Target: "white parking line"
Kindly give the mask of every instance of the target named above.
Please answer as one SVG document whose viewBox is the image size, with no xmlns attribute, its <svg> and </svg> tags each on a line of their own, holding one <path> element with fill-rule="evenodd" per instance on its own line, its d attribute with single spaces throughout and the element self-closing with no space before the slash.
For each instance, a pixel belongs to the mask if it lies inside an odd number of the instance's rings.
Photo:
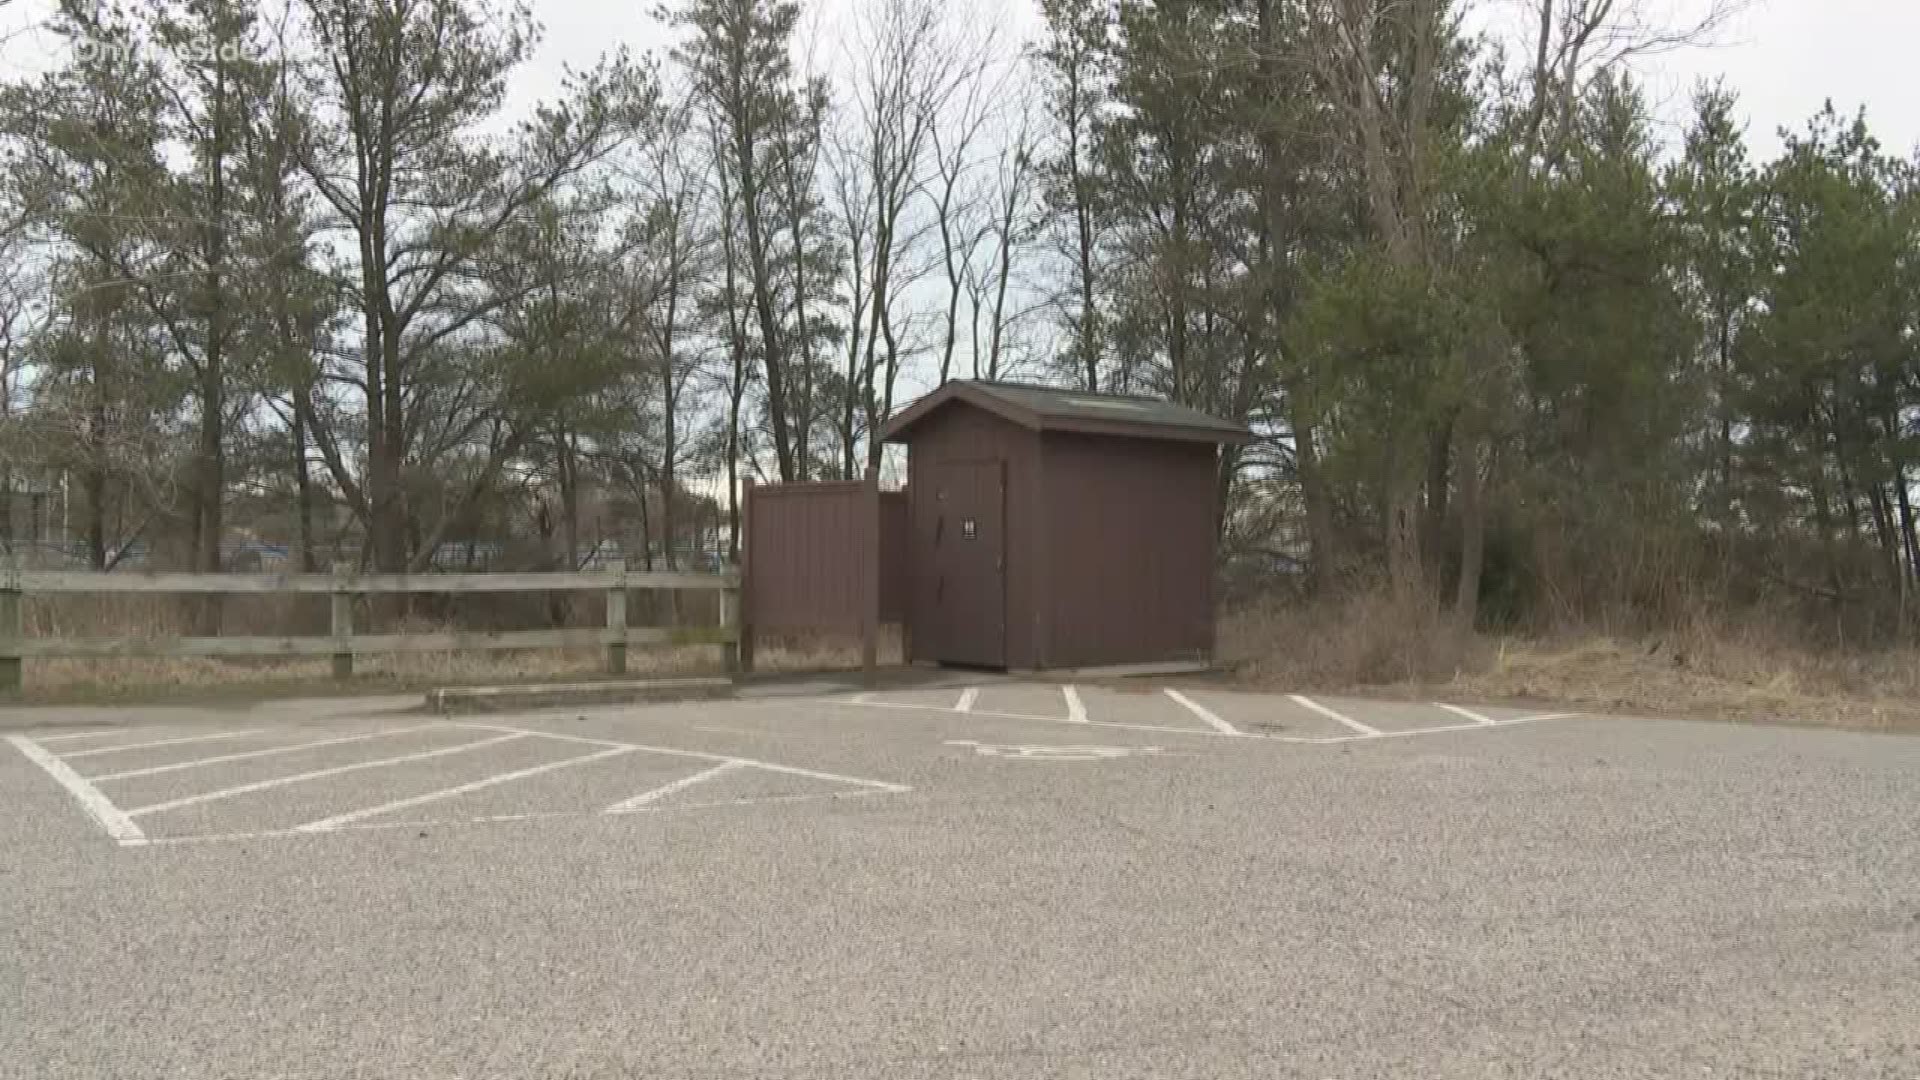
<svg viewBox="0 0 1920 1080">
<path fill-rule="evenodd" d="M 471 721 L 451 722 L 450 726 L 471 730 L 518 734 L 523 736 L 547 738 L 567 742 L 606 747 L 635 747 L 635 744 L 612 740 L 544 731 L 540 730 Z M 538 719 L 565 719 L 562 717 L 547 717 Z M 684 753 L 680 751 L 667 751 L 675 753 Z M 724 755 L 713 755 L 720 759 Z"/>
<path fill-rule="evenodd" d="M 124 845 L 137 845 L 145 842 L 144 834 L 132 820 L 87 780 L 56 756 L 31 740 L 20 736 L 9 736 L 7 740 L 66 789 L 107 832 L 114 839 Z"/>
<path fill-rule="evenodd" d="M 407 828 L 448 828 L 501 823 L 555 820 L 580 817 L 590 812 L 566 810 L 503 813 L 464 818 L 395 821 L 391 822 L 360 822 L 341 827 L 338 832 L 388 830 Z M 706 803 L 694 802 L 665 807 L 649 806 L 632 812 L 677 813 L 743 805 L 794 803 L 826 799 L 841 800 L 862 798 L 894 793 L 882 790 L 869 789 L 860 791 L 783 795 L 730 799 Z M 314 835 L 300 832 L 297 827 L 250 831 L 196 834 L 166 837 L 149 837 L 143 842 L 148 845 L 198 844 Z"/>
<path fill-rule="evenodd" d="M 1236 735 L 1242 734 L 1239 730 L 1202 705 L 1171 687 L 1164 690 L 1165 695 L 1217 730 L 1225 734 Z"/>
<path fill-rule="evenodd" d="M 454 754 L 529 737 L 524 733 L 509 734 L 459 745 L 389 758 L 357 763 L 270 779 L 185 797 L 127 811 L 128 817 L 137 817 L 315 779 Z"/>
<path fill-rule="evenodd" d="M 258 733 L 260 728 L 196 736 L 176 738 L 147 742 L 88 749 L 62 755 L 66 760 L 72 760 L 115 753 L 235 738 Z"/>
<path fill-rule="evenodd" d="M 97 783 L 160 774 L 210 765 L 295 752 L 393 736 L 430 729 L 439 724 L 418 725 L 350 736 L 236 753 L 189 761 L 91 776 L 87 779 Z"/>
<path fill-rule="evenodd" d="M 1068 719 L 1074 722 L 1084 723 L 1088 721 L 1088 714 L 1075 686 L 1070 684 L 1062 686 L 1062 692 L 1068 711 Z"/>
<path fill-rule="evenodd" d="M 36 741 L 42 745 L 51 743 L 94 738 L 115 734 L 122 734 L 124 729 L 116 728 L 101 729 L 81 732 L 53 734 L 36 736 Z"/>
<path fill-rule="evenodd" d="M 472 729 L 505 732 L 523 736 L 541 737 L 609 747 L 620 747 L 652 753 L 721 762 L 730 762 L 764 770 L 822 780 L 848 783 L 896 793 L 911 791 L 909 786 L 787 766 L 743 757 L 631 743 L 475 722 L 462 722 L 454 726 Z"/>
<path fill-rule="evenodd" d="M 960 695 L 954 711 L 965 713 L 971 712 L 978 697 L 978 688 L 965 688 Z"/>
<path fill-rule="evenodd" d="M 1366 737 L 1379 737 L 1383 732 L 1301 695 L 1289 695 L 1289 699 L 1297 704 L 1314 712 L 1342 724 Z"/>
<path fill-rule="evenodd" d="M 984 718 L 1168 733 L 1192 736 L 1245 738 L 1301 745 L 1331 745 L 1378 739 L 1473 730 L 1576 717 L 1578 713 L 1546 713 L 1474 723 L 1403 730 L 1379 730 L 1301 695 L 1287 695 L 1297 704 L 1335 720 L 1355 731 L 1352 735 L 1314 737 L 1281 735 L 1236 730 L 1229 723 L 1224 729 L 1204 730 L 1191 727 L 1130 723 L 980 710 L 976 709 L 964 714 L 970 718 Z M 869 694 L 857 694 L 841 700 L 840 704 L 872 708 L 942 713 L 961 715 L 956 708 L 940 705 L 871 700 Z M 579 741 L 613 745 L 604 741 L 573 737 Z"/>
<path fill-rule="evenodd" d="M 739 761 L 725 761 L 700 772 L 684 777 L 627 799 L 606 808 L 603 812 L 609 814 L 627 813 L 645 806 L 669 795 L 744 767 Z"/>
<path fill-rule="evenodd" d="M 1438 708 L 1470 720 L 1482 725 L 1494 725 L 1495 721 L 1489 717 L 1464 708 L 1437 701 L 1432 703 Z"/>
<path fill-rule="evenodd" d="M 845 783 L 896 793 L 902 793 L 912 790 L 909 786 L 887 782 L 858 778 L 837 774 L 740 758 L 732 759 L 741 765 L 784 774 L 825 781 Z"/>
<path fill-rule="evenodd" d="M 329 831 L 365 819 L 466 794 L 500 784 L 539 775 L 560 769 L 634 752 L 629 748 L 617 747 L 574 758 L 557 761 L 505 773 L 449 788 L 394 801 L 382 805 L 348 812 L 297 826 L 294 831 L 305 833 Z"/>
<path fill-rule="evenodd" d="M 1380 731 L 1370 736 L 1352 736 L 1321 740 L 1328 743 L 1337 743 L 1408 737 L 1433 734 L 1472 731 L 1483 731 L 1490 727 L 1502 727 L 1528 723 L 1570 718 L 1579 715 L 1572 713 L 1539 714 L 1537 715 L 1494 721 L 1490 724 L 1478 723 L 1457 724 L 1426 728 Z"/>
</svg>

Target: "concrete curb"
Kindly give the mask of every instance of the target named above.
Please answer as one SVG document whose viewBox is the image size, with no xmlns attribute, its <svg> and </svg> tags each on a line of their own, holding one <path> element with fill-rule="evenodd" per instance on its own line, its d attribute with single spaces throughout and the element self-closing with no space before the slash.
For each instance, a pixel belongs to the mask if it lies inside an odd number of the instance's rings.
<svg viewBox="0 0 1920 1080">
<path fill-rule="evenodd" d="M 722 677 L 696 677 L 688 678 L 606 681 L 564 684 L 533 684 L 432 689 L 425 695 L 426 708 L 443 715 L 506 712 L 543 708 L 636 703 L 659 703 L 734 697 L 735 687 L 731 679 Z"/>
</svg>

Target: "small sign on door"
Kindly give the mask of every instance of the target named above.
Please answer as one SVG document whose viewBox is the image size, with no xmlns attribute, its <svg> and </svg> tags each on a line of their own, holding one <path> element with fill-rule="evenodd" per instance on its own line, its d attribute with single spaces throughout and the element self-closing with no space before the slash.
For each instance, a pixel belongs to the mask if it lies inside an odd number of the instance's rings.
<svg viewBox="0 0 1920 1080">
<path fill-rule="evenodd" d="M 962 528 L 963 539 L 968 540 L 973 540 L 977 539 L 977 523 L 976 519 L 970 517 L 963 519 Z"/>
</svg>

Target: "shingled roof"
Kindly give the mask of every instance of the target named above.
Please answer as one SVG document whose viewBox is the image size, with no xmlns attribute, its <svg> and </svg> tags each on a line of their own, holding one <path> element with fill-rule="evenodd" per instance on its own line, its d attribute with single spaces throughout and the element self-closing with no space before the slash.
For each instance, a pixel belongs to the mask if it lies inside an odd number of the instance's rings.
<svg viewBox="0 0 1920 1080">
<path fill-rule="evenodd" d="M 954 380 L 896 412 L 881 432 L 884 442 L 905 441 L 905 433 L 931 413 L 954 401 L 964 401 L 1028 429 L 1223 443 L 1246 443 L 1252 436 L 1244 426 L 1224 421 L 1192 408 L 1151 397 L 1095 393 L 1018 383 L 980 380 Z"/>
</svg>

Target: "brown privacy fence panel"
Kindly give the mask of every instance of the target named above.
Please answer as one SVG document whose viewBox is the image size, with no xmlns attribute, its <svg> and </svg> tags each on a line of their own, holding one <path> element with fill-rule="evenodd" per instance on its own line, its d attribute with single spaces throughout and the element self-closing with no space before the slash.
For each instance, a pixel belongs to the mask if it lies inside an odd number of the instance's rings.
<svg viewBox="0 0 1920 1080">
<path fill-rule="evenodd" d="M 871 494 L 863 481 L 784 484 L 752 487 L 748 494 L 745 571 L 752 622 L 756 630 L 782 632 L 809 630 L 859 631 L 872 603 L 875 565 Z"/>
<path fill-rule="evenodd" d="M 819 631 L 859 634 L 863 641 L 863 661 L 870 669 L 874 663 L 880 622 L 904 620 L 909 570 L 906 564 L 907 511 L 905 493 L 882 493 L 874 476 L 860 481 L 837 481 L 747 486 L 742 574 L 743 608 L 741 663 L 750 668 L 755 633 Z"/>
<path fill-rule="evenodd" d="M 906 622 L 908 597 L 912 594 L 908 544 L 910 521 L 908 497 L 905 491 L 879 493 L 879 532 L 880 622 L 902 623 Z"/>
</svg>

